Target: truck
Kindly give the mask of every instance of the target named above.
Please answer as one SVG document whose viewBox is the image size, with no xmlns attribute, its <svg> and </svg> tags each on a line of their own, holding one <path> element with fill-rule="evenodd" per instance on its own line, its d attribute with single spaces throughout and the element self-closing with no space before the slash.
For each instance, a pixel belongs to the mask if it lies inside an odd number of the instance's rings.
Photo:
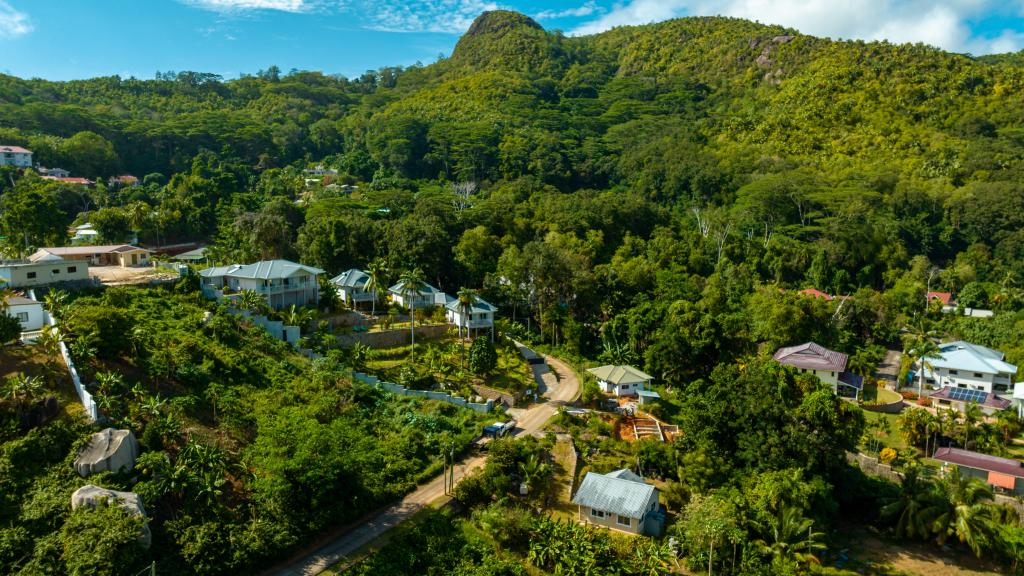
<svg viewBox="0 0 1024 576">
<path fill-rule="evenodd" d="M 496 422 L 490 425 L 485 426 L 483 430 L 483 437 L 499 438 L 510 434 L 515 428 L 517 424 L 517 420 L 511 419 L 504 422 Z"/>
</svg>

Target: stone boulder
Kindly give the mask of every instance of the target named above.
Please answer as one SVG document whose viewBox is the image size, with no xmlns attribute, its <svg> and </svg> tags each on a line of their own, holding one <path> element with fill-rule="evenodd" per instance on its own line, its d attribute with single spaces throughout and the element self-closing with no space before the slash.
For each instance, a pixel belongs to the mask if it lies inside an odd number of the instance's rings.
<svg viewBox="0 0 1024 576">
<path fill-rule="evenodd" d="M 87 447 L 83 449 L 74 462 L 74 467 L 77 473 L 83 477 L 104 471 L 111 471 L 115 472 L 130 471 L 134 466 L 139 453 L 138 443 L 133 433 L 129 430 L 117 430 L 110 427 L 100 432 L 93 434 Z"/>
<path fill-rule="evenodd" d="M 111 490 L 89 484 L 80 488 L 73 493 L 71 500 L 72 510 L 82 507 L 95 508 L 104 504 L 119 506 L 133 515 L 141 517 L 144 521 L 139 538 L 140 543 L 147 548 L 151 545 L 152 535 L 147 523 L 145 511 L 140 497 L 135 492 L 123 492 Z"/>
</svg>

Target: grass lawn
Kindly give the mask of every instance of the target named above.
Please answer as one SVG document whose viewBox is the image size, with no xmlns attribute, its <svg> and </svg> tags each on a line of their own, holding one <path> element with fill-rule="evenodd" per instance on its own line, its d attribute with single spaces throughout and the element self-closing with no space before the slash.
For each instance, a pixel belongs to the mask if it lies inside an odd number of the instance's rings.
<svg viewBox="0 0 1024 576">
<path fill-rule="evenodd" d="M 889 425 L 889 433 L 879 432 L 876 436 L 880 442 L 882 447 L 890 447 L 898 451 L 905 450 L 908 446 L 900 433 L 897 421 L 899 415 L 864 411 L 865 420 L 870 424 L 878 420 L 887 420 Z"/>
<path fill-rule="evenodd" d="M 574 518 L 577 511 L 576 506 L 570 503 L 568 485 L 574 481 L 572 466 L 573 445 L 570 439 L 563 440 L 559 439 L 555 444 L 552 450 L 553 462 L 553 476 L 549 484 L 548 489 L 553 491 L 551 499 L 553 503 L 550 510 L 554 516 L 562 518 Z"/>
<path fill-rule="evenodd" d="M 4 382 L 7 378 L 19 374 L 40 378 L 47 382 L 47 394 L 54 394 L 60 402 L 61 409 L 68 414 L 82 412 L 83 409 L 71 382 L 67 369 L 60 357 L 51 358 L 44 352 L 42 347 L 37 345 L 10 345 L 0 347 L 0 383 Z"/>
<path fill-rule="evenodd" d="M 865 403 L 872 404 L 889 404 L 897 401 L 902 398 L 897 392 L 878 386 L 873 382 L 865 382 L 863 393 L 863 399 Z"/>
</svg>

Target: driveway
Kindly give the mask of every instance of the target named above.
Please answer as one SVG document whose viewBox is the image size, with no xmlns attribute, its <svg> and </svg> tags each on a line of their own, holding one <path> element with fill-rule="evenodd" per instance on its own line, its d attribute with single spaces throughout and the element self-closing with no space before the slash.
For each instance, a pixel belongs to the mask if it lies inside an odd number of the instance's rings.
<svg viewBox="0 0 1024 576">
<path fill-rule="evenodd" d="M 887 384 L 892 384 L 895 389 L 897 383 L 900 367 L 902 355 L 900 351 L 896 350 L 887 350 L 884 359 L 877 369 L 875 376 L 880 379 L 886 381 Z"/>
<path fill-rule="evenodd" d="M 428 505 L 444 495 L 444 476 L 440 475 L 404 497 L 401 501 L 364 520 L 316 547 L 303 553 L 284 564 L 264 572 L 264 576 L 312 576 L 343 560 Z M 535 374 L 544 396 L 543 401 L 516 414 L 517 424 L 515 436 L 527 435 L 538 431 L 557 412 L 558 408 L 574 400 L 579 392 L 579 381 L 572 369 L 562 361 L 546 355 L 547 365 L 535 366 Z M 456 484 L 473 471 L 482 467 L 486 461 L 486 455 L 468 457 L 456 465 L 455 474 Z"/>
</svg>

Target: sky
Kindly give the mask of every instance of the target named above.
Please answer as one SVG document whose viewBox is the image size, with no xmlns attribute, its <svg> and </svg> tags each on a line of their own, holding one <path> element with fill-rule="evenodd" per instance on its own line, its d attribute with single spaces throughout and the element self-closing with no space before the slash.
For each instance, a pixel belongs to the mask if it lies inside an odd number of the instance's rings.
<svg viewBox="0 0 1024 576">
<path fill-rule="evenodd" d="M 216 73 L 230 79 L 275 65 L 285 71 L 298 69 L 353 76 L 384 66 L 434 62 L 440 55 L 449 55 L 458 39 L 480 12 L 497 8 L 517 10 L 534 18 L 547 29 L 559 29 L 570 35 L 591 34 L 622 25 L 644 24 L 688 15 L 725 15 L 792 27 L 805 33 L 836 39 L 888 40 L 894 42 L 922 42 L 955 52 L 983 54 L 1024 50 L 1024 0 L 395 0 L 0 0 L 0 72 L 18 76 L 62 80 L 114 75 L 151 79 L 156 72 L 189 70 Z"/>
</svg>

